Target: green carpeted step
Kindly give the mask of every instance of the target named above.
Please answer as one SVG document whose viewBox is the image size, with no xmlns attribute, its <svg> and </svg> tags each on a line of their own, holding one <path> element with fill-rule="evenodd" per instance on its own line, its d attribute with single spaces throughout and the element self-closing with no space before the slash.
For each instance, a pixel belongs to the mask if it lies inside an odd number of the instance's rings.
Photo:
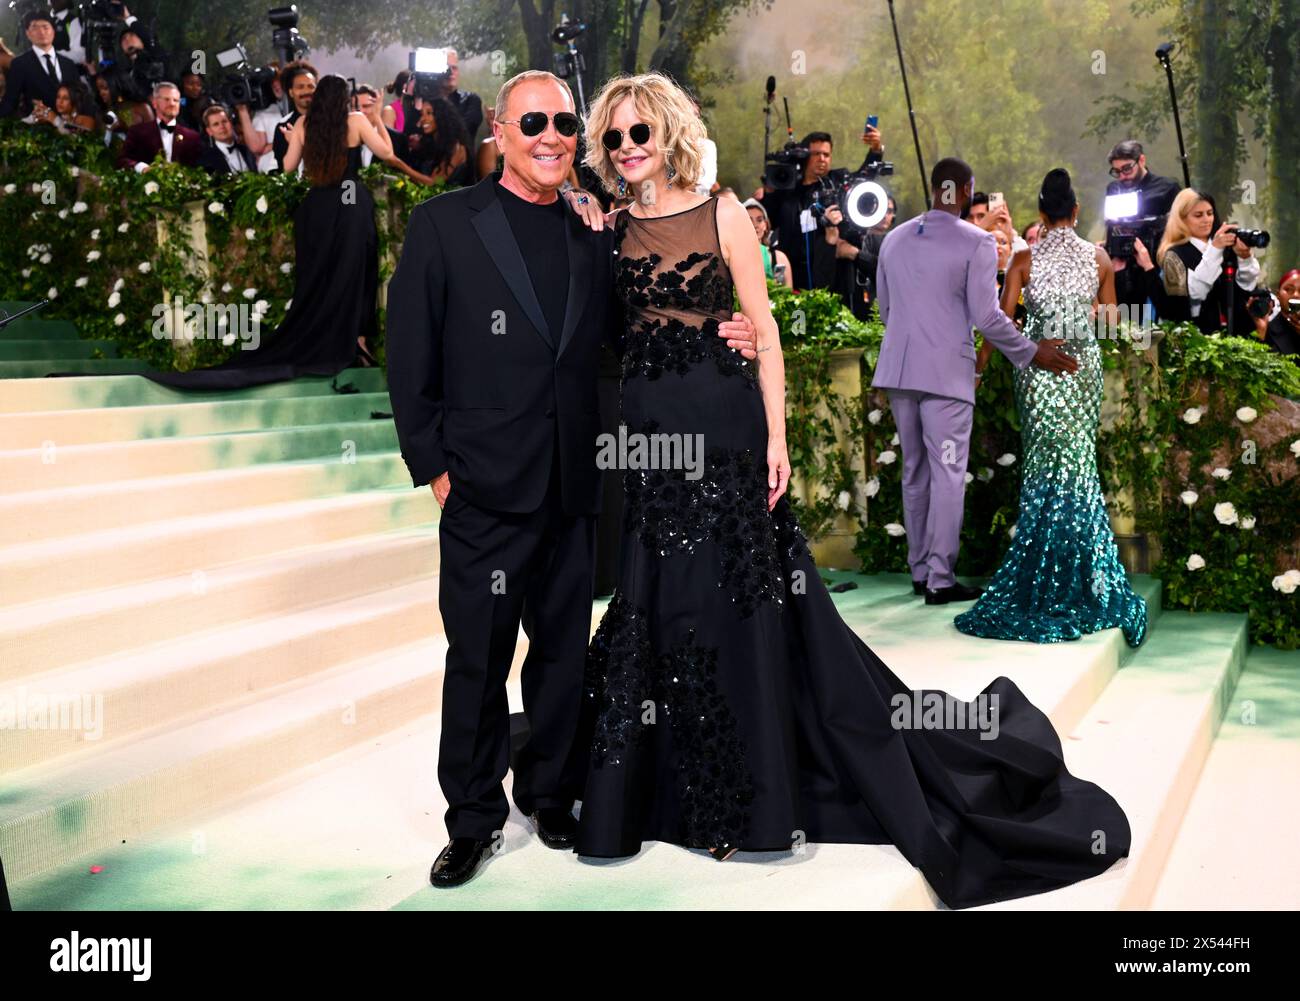
<svg viewBox="0 0 1300 1001">
<path fill-rule="evenodd" d="M 0 340 L 0 361 L 58 361 L 71 359 L 86 360 L 98 358 L 106 359 L 119 357 L 116 343 L 108 340 L 89 340 L 60 338 L 51 340 L 6 338 Z"/>
<path fill-rule="evenodd" d="M 11 323 L 0 330 L 0 344 L 10 340 L 26 340 L 75 341 L 79 339 L 78 329 L 71 321 L 43 319 L 38 312 Z"/>
<path fill-rule="evenodd" d="M 5 387 L 0 396 L 0 412 L 13 413 L 107 407 L 140 406 L 205 401 L 277 398 L 335 394 L 332 382 L 343 388 L 353 387 L 359 392 L 387 392 L 386 373 L 377 367 L 347 369 L 335 376 L 309 377 L 229 391 L 192 391 L 173 389 L 143 378 L 96 377 L 76 378 L 37 380 Z"/>
<path fill-rule="evenodd" d="M 97 359 L 87 358 L 61 358 L 40 360 L 0 360 L 0 379 L 33 379 L 42 378 L 54 372 L 72 372 L 89 374 L 133 374 L 150 370 L 150 365 L 138 359 L 112 358 Z"/>
</svg>

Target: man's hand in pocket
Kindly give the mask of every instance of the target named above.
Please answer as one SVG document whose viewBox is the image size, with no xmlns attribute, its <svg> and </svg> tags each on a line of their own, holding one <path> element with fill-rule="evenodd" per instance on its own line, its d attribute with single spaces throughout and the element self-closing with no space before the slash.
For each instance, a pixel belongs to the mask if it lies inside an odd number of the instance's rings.
<svg viewBox="0 0 1300 1001">
<path fill-rule="evenodd" d="M 450 486 L 449 473 L 445 472 L 429 483 L 437 501 L 441 507 L 445 506 L 445 503 L 450 493 Z"/>
</svg>

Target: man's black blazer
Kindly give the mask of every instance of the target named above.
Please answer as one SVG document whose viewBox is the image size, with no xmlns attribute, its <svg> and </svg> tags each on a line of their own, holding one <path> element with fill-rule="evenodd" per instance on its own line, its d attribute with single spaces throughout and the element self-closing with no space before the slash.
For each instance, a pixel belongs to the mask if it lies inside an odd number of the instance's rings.
<svg viewBox="0 0 1300 1001">
<path fill-rule="evenodd" d="M 55 55 L 62 79 L 57 81 L 50 77 L 34 49 L 30 49 L 13 58 L 6 76 L 6 87 L 4 96 L 0 103 L 0 117 L 16 115 L 23 118 L 30 112 L 33 100 L 40 100 L 48 107 L 53 109 L 59 85 L 66 84 L 76 87 L 81 78 L 79 65 L 57 51 Z"/>
<path fill-rule="evenodd" d="M 234 174 L 229 164 L 221 151 L 210 138 L 203 146 L 197 165 L 213 176 L 225 176 Z M 235 143 L 234 148 L 245 164 L 245 169 L 251 173 L 257 173 L 257 160 L 251 153 L 247 146 L 242 143 Z"/>
<path fill-rule="evenodd" d="M 417 488 L 449 470 L 452 491 L 478 506 L 505 512 L 532 512 L 544 503 L 558 428 L 562 505 L 567 514 L 594 514 L 600 510 L 601 478 L 595 461 L 600 424 L 596 376 L 602 339 L 621 353 L 621 320 L 613 290 L 613 233 L 609 227 L 593 233 L 566 204 L 569 285 L 563 330 L 550 331 L 496 190 L 499 171 L 473 186 L 447 192 L 417 205 L 409 220 L 400 261 L 388 287 L 386 348 L 389 390 L 401 451 Z"/>
</svg>

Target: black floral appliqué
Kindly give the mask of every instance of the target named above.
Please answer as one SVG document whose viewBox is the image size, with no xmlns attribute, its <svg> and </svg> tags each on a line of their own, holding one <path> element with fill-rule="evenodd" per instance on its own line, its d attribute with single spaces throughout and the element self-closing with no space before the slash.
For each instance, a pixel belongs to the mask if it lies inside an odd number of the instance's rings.
<svg viewBox="0 0 1300 1001">
<path fill-rule="evenodd" d="M 647 616 L 616 591 L 588 649 L 583 696 L 593 724 L 592 765 L 596 768 L 624 766 L 639 748 L 648 728 L 642 721 L 643 706 L 648 700 L 669 724 L 677 760 L 677 781 L 686 843 L 700 848 L 742 842 L 749 825 L 754 788 L 737 724 L 716 681 L 717 651 L 698 642 L 692 628 L 681 643 L 657 657 L 650 646 Z"/>
</svg>

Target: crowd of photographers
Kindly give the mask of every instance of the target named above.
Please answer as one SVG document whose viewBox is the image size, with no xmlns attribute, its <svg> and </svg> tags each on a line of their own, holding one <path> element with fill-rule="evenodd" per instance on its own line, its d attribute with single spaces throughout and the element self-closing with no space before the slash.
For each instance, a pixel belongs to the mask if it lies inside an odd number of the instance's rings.
<svg viewBox="0 0 1300 1001">
<path fill-rule="evenodd" d="M 34 126 L 101 135 L 119 167 L 144 172 L 159 158 L 201 167 L 213 175 L 281 171 L 290 128 L 308 110 L 320 73 L 300 58 L 266 69 L 243 85 L 211 87 L 204 75 L 188 70 L 169 77 L 167 60 L 148 29 L 118 0 L 100 0 L 73 8 L 70 0 L 53 0 L 51 11 L 28 11 L 21 23 L 31 49 L 15 57 L 0 41 L 0 117 L 18 117 Z M 1300 270 L 1286 271 L 1272 291 L 1264 286 L 1255 250 L 1268 245 L 1268 235 L 1220 218 L 1214 197 L 1151 172 L 1141 143 L 1127 139 L 1109 151 L 1105 247 L 1115 267 L 1117 299 L 1131 320 L 1171 319 L 1258 338 L 1280 353 L 1300 354 Z M 892 172 L 874 115 L 861 133 L 868 154 L 858 169 L 832 168 L 833 138 L 817 130 L 769 157 L 762 185 L 744 202 L 761 240 L 767 274 L 795 289 L 829 289 L 861 319 L 871 317 L 878 249 L 895 220 L 896 205 L 877 179 Z M 498 156 L 491 135 L 492 113 L 475 94 L 460 90 L 457 53 L 446 49 L 446 70 L 419 89 L 416 74 L 403 70 L 386 88 L 390 101 L 371 84 L 355 84 L 354 107 L 388 133 L 394 153 L 387 165 L 422 183 L 470 184 L 497 168 Z M 967 220 L 995 234 L 1001 274 L 1016 254 L 1037 242 L 1037 221 L 1017 232 L 1002 194 L 976 192 Z M 735 196 L 716 184 L 716 149 L 712 144 L 700 192 Z M 486 120 L 489 135 L 479 144 L 475 138 Z M 375 155 L 363 147 L 363 167 Z"/>
</svg>

